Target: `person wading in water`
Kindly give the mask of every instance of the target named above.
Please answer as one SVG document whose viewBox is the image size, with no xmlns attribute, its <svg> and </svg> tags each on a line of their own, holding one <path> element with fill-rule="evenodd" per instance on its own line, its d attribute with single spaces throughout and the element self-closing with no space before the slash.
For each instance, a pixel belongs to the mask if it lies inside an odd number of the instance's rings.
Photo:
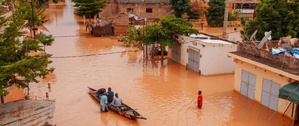
<svg viewBox="0 0 299 126">
<path fill-rule="evenodd" d="M 198 100 L 197 101 L 198 105 L 197 105 L 200 110 L 202 108 L 202 104 L 203 100 L 202 93 L 201 91 L 198 91 Z"/>
</svg>

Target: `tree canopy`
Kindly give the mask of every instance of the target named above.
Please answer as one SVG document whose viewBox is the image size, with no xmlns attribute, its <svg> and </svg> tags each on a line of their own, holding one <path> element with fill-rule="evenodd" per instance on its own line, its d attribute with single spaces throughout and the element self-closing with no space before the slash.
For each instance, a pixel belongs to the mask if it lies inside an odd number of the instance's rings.
<svg viewBox="0 0 299 126">
<path fill-rule="evenodd" d="M 178 18 L 174 16 L 169 16 L 165 17 L 160 17 L 159 19 L 159 23 L 151 25 L 149 25 L 142 29 L 140 28 L 136 29 L 135 27 L 131 27 L 129 28 L 127 37 L 121 37 L 124 42 L 124 43 L 137 45 L 140 44 L 148 45 L 153 44 L 159 44 L 161 50 L 165 51 L 166 47 L 172 48 L 176 46 L 176 45 L 180 45 L 179 41 L 175 38 L 174 37 L 175 34 L 187 35 L 194 34 L 199 34 L 198 30 L 194 29 L 192 23 L 189 22 L 180 18 Z M 162 55 L 162 60 L 163 58 L 163 53 Z"/>
<path fill-rule="evenodd" d="M 125 36 L 120 35 L 120 40 L 124 42 L 125 45 L 131 45 L 136 46 L 140 44 L 141 44 L 140 41 L 141 35 L 140 37 L 142 30 L 143 29 L 138 28 L 137 30 L 135 27 L 129 26 L 131 27 L 128 27 L 127 31 L 127 35 Z"/>
<path fill-rule="evenodd" d="M 54 40 L 51 35 L 37 34 L 35 39 L 31 38 L 27 38 L 25 41 L 21 42 L 18 38 L 22 35 L 21 30 L 24 26 L 26 16 L 31 10 L 25 10 L 21 7 L 25 7 L 22 2 L 17 5 L 13 15 L 8 17 L 1 17 L 0 20 L 1 26 L 5 27 L 4 28 L 4 32 L 0 34 L 0 72 L 1 70 L 0 79 L 0 96 L 6 95 L 8 93 L 7 88 L 15 84 L 19 87 L 23 88 L 28 87 L 28 82 L 39 82 L 39 78 L 44 78 L 46 75 L 54 70 L 54 68 L 48 68 L 48 66 L 52 61 L 49 60 L 50 54 L 41 53 L 37 53 L 34 55 L 28 55 L 28 53 L 33 51 L 35 52 L 44 51 L 40 44 L 51 45 Z"/>
<path fill-rule="evenodd" d="M 210 0 L 208 4 L 210 6 L 206 9 L 205 13 L 207 22 L 209 26 L 214 27 L 218 27 L 223 26 L 224 17 L 225 7 L 225 1 L 223 0 Z"/>
<path fill-rule="evenodd" d="M 198 19 L 200 15 L 199 11 L 197 10 L 195 6 L 191 6 L 190 4 L 190 0 L 170 0 L 170 4 L 173 6 L 171 7 L 174 11 L 173 14 L 177 17 L 181 18 L 183 14 L 187 13 L 186 14 L 188 15 L 188 19 Z"/>
<path fill-rule="evenodd" d="M 45 21 L 46 17 L 44 14 L 45 8 L 46 7 L 38 5 L 41 3 L 37 3 L 40 1 L 32 1 L 32 4 L 30 0 L 20 0 L 18 4 L 20 5 L 15 5 L 15 14 L 22 13 L 22 16 L 24 16 L 24 20 L 26 20 L 28 21 L 28 25 L 32 27 L 33 23 L 33 19 L 34 21 L 34 25 L 38 25 L 36 26 L 42 25 L 44 19 Z M 32 12 L 32 7 L 33 9 L 33 15 Z M 21 15 L 16 15 L 19 16 Z M 17 11 L 19 12 L 16 12 Z"/>
<path fill-rule="evenodd" d="M 258 30 L 258 34 L 257 32 L 256 37 L 258 39 L 262 39 L 264 36 L 264 32 L 267 31 L 272 31 L 272 35 L 271 33 L 272 38 L 277 40 L 281 37 L 285 36 L 290 35 L 293 37 L 298 37 L 299 29 L 299 1 L 297 0 L 292 1 L 294 2 L 288 2 L 288 0 L 261 0 L 258 4 L 256 8 L 256 17 L 252 20 L 250 20 L 246 26 L 246 35 L 250 37 L 252 33 L 256 30 Z"/>
<path fill-rule="evenodd" d="M 78 7 L 77 11 L 76 9 L 76 14 L 80 16 L 84 16 L 84 15 L 88 17 L 89 19 L 93 17 L 92 16 L 98 15 L 99 13 L 100 12 L 101 12 L 103 8 L 105 8 L 107 3 L 106 0 L 73 0 L 73 3 L 74 1 L 76 7 Z"/>
<path fill-rule="evenodd" d="M 143 37 L 142 42 L 145 44 L 150 44 L 157 43 L 159 44 L 161 49 L 163 50 L 167 47 L 173 48 L 175 46 L 180 44 L 178 40 L 174 38 L 175 33 L 176 34 L 187 35 L 191 34 L 195 34 L 199 33 L 198 30 L 194 29 L 192 23 L 191 23 L 180 18 L 178 18 L 174 16 L 169 16 L 165 17 L 161 17 L 160 19 L 160 23 L 158 24 L 150 25 L 145 27 L 144 32 L 145 32 Z"/>
</svg>

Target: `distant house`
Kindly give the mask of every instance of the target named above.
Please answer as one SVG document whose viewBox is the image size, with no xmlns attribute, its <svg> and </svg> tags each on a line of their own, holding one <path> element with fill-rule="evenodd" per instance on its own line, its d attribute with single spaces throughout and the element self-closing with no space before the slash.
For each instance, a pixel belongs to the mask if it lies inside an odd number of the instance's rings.
<svg viewBox="0 0 299 126">
<path fill-rule="evenodd" d="M 234 67 L 235 63 L 234 63 L 232 58 L 227 57 L 227 53 L 229 52 L 236 51 L 237 49 L 237 45 L 233 42 L 228 41 L 217 38 L 217 37 L 206 34 L 201 34 L 197 35 L 193 35 L 187 36 L 179 35 L 175 36 L 181 43 L 181 45 L 169 50 L 169 57 L 176 62 L 186 66 L 187 68 L 199 73 L 203 75 L 211 75 L 220 74 L 233 73 L 234 71 Z"/>
<path fill-rule="evenodd" d="M 297 88 L 299 84 L 297 82 L 299 79 L 299 60 L 294 57 L 288 56 L 284 54 L 272 55 L 268 50 L 263 48 L 259 49 L 254 45 L 250 42 L 251 43 L 239 43 L 237 51 L 229 53 L 228 56 L 234 58 L 235 66 L 235 73 L 234 90 L 263 105 L 281 114 L 297 121 L 299 120 L 299 99 L 299 87 L 297 91 L 296 86 Z M 278 43 L 266 43 L 271 48 Z"/>
<path fill-rule="evenodd" d="M 238 18 L 242 18 L 242 17 L 251 19 L 254 18 L 254 13 L 256 12 L 254 12 L 258 2 L 258 0 L 249 0 L 245 2 L 243 1 L 236 1 L 238 0 L 234 1 L 236 3 L 231 3 L 230 6 L 231 7 L 230 12 L 235 13 L 233 12 L 237 11 L 239 12 L 238 17 Z"/>
<path fill-rule="evenodd" d="M 150 19 L 160 18 L 161 16 L 165 16 L 170 15 L 171 10 L 170 1 L 171 0 L 107 0 L 108 4 L 107 5 L 100 14 L 101 16 L 106 17 L 114 16 L 120 13 L 126 12 L 129 13 L 129 12 L 135 15 L 137 15 L 141 18 L 145 18 Z"/>
</svg>

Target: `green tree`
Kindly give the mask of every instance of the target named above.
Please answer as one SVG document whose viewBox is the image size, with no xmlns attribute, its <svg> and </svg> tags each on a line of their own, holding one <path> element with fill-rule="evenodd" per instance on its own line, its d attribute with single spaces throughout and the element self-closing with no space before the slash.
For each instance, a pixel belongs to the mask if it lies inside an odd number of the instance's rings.
<svg viewBox="0 0 299 126">
<path fill-rule="evenodd" d="M 105 8 L 107 3 L 106 0 L 75 0 L 72 2 L 74 2 L 76 7 L 78 7 L 77 11 L 76 9 L 76 14 L 79 16 L 84 16 L 84 15 L 88 17 L 90 22 L 92 20 L 90 19 L 94 16 L 99 14 L 99 12 L 101 12 L 103 8 Z"/>
<path fill-rule="evenodd" d="M 288 2 L 288 0 L 261 0 L 258 4 L 256 8 L 256 17 L 252 20 L 250 20 L 246 26 L 246 37 L 250 37 L 252 33 L 256 30 L 258 30 L 258 34 L 257 32 L 256 37 L 258 39 L 262 39 L 264 36 L 264 32 L 267 31 L 272 31 L 271 37 L 274 39 L 278 39 L 281 37 L 285 36 L 290 35 L 293 37 L 298 37 L 299 29 L 299 10 L 298 5 L 299 7 L 299 1 L 297 0 L 296 0 L 292 2 Z M 241 30 L 241 34 L 245 33 Z"/>
<path fill-rule="evenodd" d="M 207 22 L 209 26 L 214 27 L 218 27 L 223 26 L 224 16 L 225 7 L 225 3 L 224 0 L 210 0 L 208 4 L 209 6 L 205 12 Z"/>
<path fill-rule="evenodd" d="M 22 13 L 22 14 L 27 22 L 28 20 L 28 25 L 32 27 L 33 23 L 38 26 L 42 25 L 44 20 L 46 19 L 46 16 L 44 15 L 45 7 L 43 6 L 39 6 L 38 3 L 40 1 L 22 0 L 17 3 L 20 5 L 16 6 L 15 7 L 15 11 L 19 11 L 15 13 Z M 33 15 L 32 12 L 32 7 L 33 9 Z"/>
<path fill-rule="evenodd" d="M 173 14 L 177 17 L 181 18 L 184 13 L 185 15 L 185 12 L 188 16 L 188 20 L 191 19 L 198 19 L 200 15 L 199 11 L 197 10 L 195 6 L 191 6 L 190 4 L 190 0 L 170 0 L 170 4 L 173 6 L 171 7 L 174 11 Z"/>
<path fill-rule="evenodd" d="M 141 44 L 140 41 L 141 34 L 142 30 L 140 28 L 136 29 L 135 27 L 128 27 L 127 34 L 128 35 L 124 36 L 120 35 L 121 42 L 122 41 L 123 41 L 125 45 L 129 46 L 130 45 L 136 46 L 140 44 Z"/>
<path fill-rule="evenodd" d="M 145 27 L 144 32 L 144 34 L 141 39 L 141 42 L 146 45 L 152 44 L 156 43 L 159 44 L 162 51 L 162 61 L 163 59 L 163 52 L 165 51 L 166 47 L 172 48 L 180 44 L 178 40 L 173 37 L 176 34 L 186 35 L 193 34 L 197 34 L 199 33 L 198 30 L 191 28 L 193 27 L 191 23 L 180 18 L 178 18 L 174 16 L 168 16 L 166 17 L 161 17 L 160 19 L 160 23 L 158 24 L 150 25 Z"/>
<path fill-rule="evenodd" d="M 34 51 L 44 51 L 40 44 L 51 45 L 54 39 L 49 36 L 44 39 L 45 35 L 39 34 L 38 33 L 36 39 L 29 38 L 22 42 L 18 39 L 23 33 L 19 32 L 23 27 L 25 22 L 26 16 L 27 11 L 22 11 L 21 6 L 24 4 L 19 4 L 21 5 L 16 6 L 16 9 L 13 15 L 9 17 L 1 17 L 0 20 L 1 26 L 4 26 L 5 28 L 3 33 L 0 33 L 0 72 L 1 70 L 0 77 L 0 90 L 1 102 L 4 102 L 2 97 L 8 93 L 7 88 L 15 84 L 16 85 L 21 88 L 27 88 L 29 82 L 39 82 L 38 78 L 44 78 L 48 73 L 53 72 L 54 68 L 48 68 L 48 66 L 52 61 L 49 60 L 50 54 L 40 53 L 35 54 L 37 55 L 28 55 L 29 52 Z"/>
<path fill-rule="evenodd" d="M 173 12 L 175 16 L 181 18 L 184 13 L 188 12 L 188 11 L 190 8 L 190 0 L 170 0 L 170 4 L 173 6 L 171 8 L 175 11 Z"/>
<path fill-rule="evenodd" d="M 190 5 L 192 6 L 188 6 L 191 7 L 187 10 L 188 20 L 191 19 L 199 19 L 200 18 L 199 5 L 194 2 Z"/>
</svg>

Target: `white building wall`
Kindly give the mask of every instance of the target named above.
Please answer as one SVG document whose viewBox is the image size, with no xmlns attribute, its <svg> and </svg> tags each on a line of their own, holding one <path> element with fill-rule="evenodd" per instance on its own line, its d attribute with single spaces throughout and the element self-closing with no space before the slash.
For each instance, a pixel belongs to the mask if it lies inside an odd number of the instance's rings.
<svg viewBox="0 0 299 126">
<path fill-rule="evenodd" d="M 193 45 L 191 41 L 194 41 L 194 39 L 186 36 L 179 36 L 178 40 L 179 40 L 181 43 L 183 38 L 186 43 L 184 44 L 182 44 L 181 49 L 181 57 L 180 64 L 184 65 L 185 67 L 188 61 L 188 56 L 187 49 L 190 47 L 199 48 L 199 49 L 201 48 L 194 46 L 196 45 Z"/>
<path fill-rule="evenodd" d="M 233 73 L 234 71 L 234 67 L 235 63 L 233 62 L 233 58 L 230 58 L 227 56 L 228 52 L 232 52 L 237 50 L 237 46 L 236 44 L 232 44 L 226 43 L 228 44 L 218 43 L 212 43 L 206 42 L 193 38 L 186 36 L 178 35 L 178 40 L 183 43 L 181 46 L 181 57 L 180 64 L 184 65 L 185 67 L 188 62 L 188 56 L 187 49 L 191 48 L 195 48 L 199 50 L 200 50 L 200 54 L 203 56 L 200 58 L 199 69 L 201 70 L 201 74 L 204 75 L 211 75 L 218 74 Z M 169 53 L 169 54 L 171 58 L 171 53 Z M 171 48 L 170 51 L 168 52 L 171 52 Z"/>
<path fill-rule="evenodd" d="M 202 57 L 200 63 L 200 69 L 202 70 L 202 74 L 205 75 L 223 74 L 228 73 L 233 73 L 235 64 L 233 61 L 233 58 L 226 57 L 228 52 L 236 51 L 237 45 L 235 44 L 216 44 L 206 43 L 205 47 L 202 50 Z"/>
</svg>

